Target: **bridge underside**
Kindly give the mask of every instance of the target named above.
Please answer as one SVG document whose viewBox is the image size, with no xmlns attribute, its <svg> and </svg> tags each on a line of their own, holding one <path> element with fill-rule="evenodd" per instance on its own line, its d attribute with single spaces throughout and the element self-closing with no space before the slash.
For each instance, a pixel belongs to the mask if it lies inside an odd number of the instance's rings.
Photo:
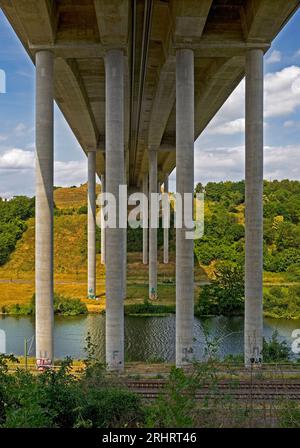
<svg viewBox="0 0 300 448">
<path fill-rule="evenodd" d="M 158 158 L 158 174 L 160 181 L 174 169 L 176 163 L 175 148 L 176 135 L 175 92 L 175 49 L 188 47 L 194 50 L 195 88 L 195 139 L 197 138 L 245 74 L 245 53 L 248 48 L 258 47 L 266 51 L 274 38 L 298 5 L 298 0 L 189 0 L 185 1 L 177 0 L 86 0 L 82 1 L 58 0 L 1 0 L 0 5 L 33 61 L 37 50 L 50 49 L 55 54 L 55 99 L 85 152 L 97 148 L 97 171 L 99 175 L 105 173 L 105 75 L 104 56 L 107 49 L 118 47 L 125 51 L 125 141 L 128 184 L 133 187 L 141 187 L 143 173 L 148 172 L 147 149 L 151 146 L 159 147 Z"/>
<path fill-rule="evenodd" d="M 41 365 L 52 364 L 54 356 L 53 345 L 53 98 L 57 103 L 88 157 L 88 296 L 96 299 L 96 220 L 95 173 L 100 177 L 105 191 L 114 195 L 119 206 L 119 186 L 126 183 L 133 192 L 141 189 L 150 196 L 150 211 L 152 206 L 152 196 L 163 182 L 167 192 L 169 175 L 176 166 L 176 192 L 183 196 L 189 192 L 190 203 L 176 213 L 183 220 L 192 221 L 194 185 L 194 142 L 243 77 L 246 76 L 245 161 L 245 365 L 261 364 L 263 335 L 262 307 L 263 281 L 263 57 L 272 41 L 299 6 L 299 0 L 73 0 L 0 0 L 0 5 L 36 66 L 36 355 Z M 106 266 L 106 361 L 110 369 L 120 370 L 124 369 L 124 299 L 126 295 L 126 231 L 122 228 L 105 228 L 102 216 L 101 254 Z M 193 358 L 194 288 L 193 267 L 194 262 L 193 241 L 187 238 L 185 225 L 176 229 L 176 365 L 190 364 Z M 149 299 L 156 299 L 160 292 L 157 283 L 157 229 L 151 227 L 143 230 L 143 263 L 149 263 Z M 168 263 L 168 230 L 164 234 L 164 262 Z M 144 208 L 142 217 L 148 228 L 147 214 Z"/>
</svg>

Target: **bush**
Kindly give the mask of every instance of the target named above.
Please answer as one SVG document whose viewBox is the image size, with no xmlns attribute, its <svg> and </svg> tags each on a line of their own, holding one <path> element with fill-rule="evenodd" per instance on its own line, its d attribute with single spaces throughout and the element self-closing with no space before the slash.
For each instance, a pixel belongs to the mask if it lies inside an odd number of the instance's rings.
<svg viewBox="0 0 300 448">
<path fill-rule="evenodd" d="M 34 200 L 23 196 L 18 196 L 9 201 L 3 201 L 0 197 L 0 266 L 6 263 L 9 259 L 10 254 L 12 253 L 16 246 L 17 241 L 20 239 L 23 233 L 27 228 L 25 221 L 34 215 L 34 209 L 35 205 Z"/>
<path fill-rule="evenodd" d="M 67 358 L 61 365 L 58 370 L 47 370 L 39 375 L 20 370 L 13 374 L 8 374 L 8 363 L 11 359 L 4 355 L 0 355 L 0 428 L 52 428 L 107 427 L 105 428 L 136 426 L 143 421 L 143 413 L 139 397 L 119 384 L 116 388 L 111 378 L 95 382 L 94 377 L 87 376 L 84 371 L 79 378 L 75 378 L 71 372 L 72 360 Z"/>
<path fill-rule="evenodd" d="M 279 341 L 279 337 L 277 330 L 273 332 L 273 334 L 269 340 L 263 339 L 263 358 L 264 362 L 285 362 L 289 360 L 290 350 L 286 342 L 287 341 Z"/>
<path fill-rule="evenodd" d="M 282 287 L 273 287 L 264 292 L 264 312 L 267 317 L 278 318 L 292 319 L 296 319 L 300 318 L 300 285 L 295 285 L 288 288 Z"/>
<path fill-rule="evenodd" d="M 73 316 L 82 314 L 86 314 L 88 311 L 85 303 L 81 302 L 80 299 L 69 298 L 57 293 L 54 293 L 54 314 L 69 316 Z M 35 293 L 31 299 L 30 304 L 21 305 L 17 304 L 9 306 L 6 310 L 7 314 L 18 315 L 31 315 L 35 314 Z"/>
<path fill-rule="evenodd" d="M 196 315 L 202 316 L 205 315 L 232 315 L 243 314 L 244 308 L 244 273 L 242 267 L 226 262 L 218 263 L 215 270 L 215 279 L 212 279 L 210 285 L 205 285 L 201 288 L 198 303 L 195 310 Z"/>
<path fill-rule="evenodd" d="M 145 299 L 143 304 L 137 304 L 125 305 L 125 313 L 126 315 L 133 314 L 160 314 L 175 313 L 175 306 L 171 305 L 155 305 L 151 303 L 148 299 Z"/>
<path fill-rule="evenodd" d="M 82 205 L 84 206 L 79 207 L 77 211 L 77 212 L 80 216 L 82 214 L 86 215 L 88 211 L 87 205 Z"/>
</svg>

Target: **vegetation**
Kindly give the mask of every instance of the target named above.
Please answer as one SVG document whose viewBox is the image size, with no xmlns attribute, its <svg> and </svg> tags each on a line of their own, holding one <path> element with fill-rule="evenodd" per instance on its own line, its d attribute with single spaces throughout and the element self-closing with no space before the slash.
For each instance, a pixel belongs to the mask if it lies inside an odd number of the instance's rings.
<svg viewBox="0 0 300 448">
<path fill-rule="evenodd" d="M 264 338 L 263 343 L 263 358 L 264 362 L 269 363 L 273 363 L 288 362 L 290 354 L 290 349 L 286 341 L 280 341 L 278 332 L 274 331 L 269 341 Z"/>
<path fill-rule="evenodd" d="M 205 235 L 201 240 L 197 240 L 195 246 L 195 252 L 199 261 L 205 265 L 217 260 L 228 260 L 242 264 L 244 256 L 244 204 L 245 198 L 244 194 L 245 184 L 241 182 L 229 182 L 209 183 L 204 187 L 199 183 L 195 191 L 205 191 L 205 197 L 207 208 L 205 227 Z M 266 271 L 277 272 L 286 272 L 290 267 L 300 263 L 300 181 L 283 180 L 270 182 L 264 181 L 264 267 Z"/>
<path fill-rule="evenodd" d="M 195 241 L 195 254 L 196 294 L 198 294 L 200 282 L 208 280 L 212 283 L 201 288 L 201 297 L 195 308 L 196 314 L 243 314 L 243 290 L 242 267 L 244 263 L 244 181 L 240 182 L 230 182 L 208 183 L 205 187 L 199 183 L 196 188 L 196 192 L 205 192 L 205 233 L 203 238 Z M 300 317 L 298 301 L 300 276 L 299 245 L 299 182 L 294 181 L 264 182 L 265 223 L 264 248 L 265 270 L 265 315 L 272 317 L 295 318 Z M 96 235 L 97 259 L 97 271 L 100 275 L 97 288 L 98 301 L 86 300 L 87 256 L 87 229 L 86 210 L 87 188 L 86 184 L 79 187 L 65 188 L 56 188 L 54 192 L 55 207 L 54 226 L 54 238 L 55 242 L 54 263 L 55 287 L 57 293 L 65 297 L 80 298 L 88 307 L 89 311 L 102 312 L 105 307 L 104 270 L 100 265 L 100 248 L 101 232 L 98 226 Z M 0 309 L 4 312 L 23 313 L 30 313 L 30 299 L 34 291 L 34 245 L 35 225 L 33 216 L 34 212 L 34 200 L 20 197 L 8 202 L 0 201 L 0 260 L 8 260 L 1 266 L 0 277 L 2 281 Z M 139 305 L 134 309 L 125 309 L 127 313 L 149 315 L 172 312 L 160 305 L 174 306 L 175 298 L 175 268 L 174 264 L 175 230 L 170 229 L 170 255 L 171 263 L 167 265 L 160 264 L 158 273 L 159 289 L 159 301 L 152 305 L 161 307 L 146 309 L 142 299 L 147 296 L 148 268 L 141 264 L 142 238 L 142 228 L 134 229 L 128 228 L 128 286 L 126 306 Z M 159 229 L 158 234 L 159 260 L 162 256 L 163 230 Z M 280 295 L 272 290 L 274 284 L 278 284 L 281 290 Z M 171 214 L 171 221 L 175 218 Z"/>
<path fill-rule="evenodd" d="M 162 315 L 168 314 L 175 313 L 175 306 L 171 305 L 155 304 L 151 303 L 148 299 L 145 299 L 143 304 L 135 304 L 125 305 L 125 314 L 128 315 L 141 315 L 145 316 Z"/>
<path fill-rule="evenodd" d="M 266 316 L 274 318 L 296 319 L 300 318 L 300 285 L 293 285 L 288 287 L 281 287 L 277 286 L 267 289 L 264 294 L 264 311 Z"/>
<path fill-rule="evenodd" d="M 82 314 L 86 314 L 88 310 L 86 304 L 77 299 L 66 297 L 60 294 L 54 293 L 54 314 L 68 316 L 73 316 Z M 31 315 L 35 314 L 35 293 L 32 297 L 30 304 L 15 304 L 8 307 L 2 307 L 2 314 L 21 315 Z"/>
<path fill-rule="evenodd" d="M 24 196 L 18 196 L 9 201 L 5 201 L 0 198 L 0 266 L 5 264 L 8 260 L 13 250 L 15 249 L 17 241 L 21 238 L 23 233 L 27 229 L 26 222 L 27 220 L 34 215 L 34 208 L 35 204 L 33 199 L 28 198 Z"/>
<path fill-rule="evenodd" d="M 72 360 L 68 359 L 62 362 L 58 370 L 47 370 L 38 375 L 20 369 L 14 374 L 8 374 L 8 361 L 13 358 L 0 354 L 0 427 L 5 428 L 94 428 L 119 427 L 135 427 L 142 418 L 143 414 L 140 398 L 134 394 L 120 384 L 113 378 L 106 379 L 103 374 L 103 367 L 89 359 L 79 379 L 71 373 Z"/>
<path fill-rule="evenodd" d="M 201 288 L 198 302 L 195 309 L 195 314 L 200 316 L 207 315 L 236 315 L 243 314 L 244 304 L 244 274 L 241 266 L 231 263 L 220 262 L 216 266 L 214 272 L 214 277 L 209 285 L 205 285 Z"/>
</svg>

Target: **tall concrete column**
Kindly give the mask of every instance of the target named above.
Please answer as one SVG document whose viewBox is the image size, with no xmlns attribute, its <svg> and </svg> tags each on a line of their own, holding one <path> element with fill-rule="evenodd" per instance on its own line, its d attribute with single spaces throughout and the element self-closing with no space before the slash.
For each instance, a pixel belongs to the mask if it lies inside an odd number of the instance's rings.
<svg viewBox="0 0 300 448">
<path fill-rule="evenodd" d="M 143 264 L 148 264 L 148 228 L 143 228 Z M 148 199 L 148 174 L 145 174 L 143 178 L 143 193 Z M 146 215 L 148 217 L 148 202 L 144 204 L 145 208 L 142 212 L 143 216 L 142 215 L 143 223 L 146 219 Z M 149 223 L 148 219 L 147 217 L 147 220 Z"/>
<path fill-rule="evenodd" d="M 263 293 L 263 50 L 253 49 L 247 51 L 246 60 L 246 171 L 245 177 L 246 181 L 246 192 L 245 201 L 246 205 L 245 216 L 245 237 L 246 241 L 245 250 L 245 365 L 249 366 L 253 363 L 260 363 L 262 355 L 263 329 L 263 307 L 262 303 Z"/>
<path fill-rule="evenodd" d="M 114 49 L 107 51 L 105 59 L 106 83 L 106 192 L 115 196 L 117 208 L 116 213 L 117 222 L 116 228 L 106 228 L 106 361 L 109 370 L 122 370 L 124 367 L 124 318 L 123 295 L 123 238 L 124 232 L 119 226 L 119 185 L 123 183 L 124 175 L 124 56 L 121 50 Z"/>
<path fill-rule="evenodd" d="M 53 101 L 54 79 L 54 57 L 50 51 L 39 51 L 36 55 L 36 209 L 35 214 L 36 218 L 35 253 L 35 282 L 36 304 L 36 356 L 38 364 L 52 364 L 54 359 L 53 344 L 53 166 L 54 162 L 53 147 Z"/>
<path fill-rule="evenodd" d="M 124 228 L 123 231 L 123 298 L 125 301 L 127 294 L 127 228 Z M 126 185 L 127 183 L 126 167 L 125 166 L 127 164 L 124 164 L 124 172 L 123 181 L 123 185 Z M 127 206 L 127 201 L 126 203 L 126 217 L 127 215 L 127 210 L 128 212 Z M 128 199 L 126 196 L 126 202 Z"/>
<path fill-rule="evenodd" d="M 167 264 L 168 264 L 169 260 L 169 230 L 168 228 L 164 228 L 164 263 Z M 164 194 L 168 194 L 169 190 L 169 179 L 167 175 L 164 181 Z"/>
<path fill-rule="evenodd" d="M 154 228 L 151 224 L 151 209 L 153 201 L 152 193 L 157 193 L 158 184 L 157 177 L 157 150 L 150 148 L 148 152 L 149 158 L 149 297 L 152 301 L 157 299 L 157 228 Z"/>
<path fill-rule="evenodd" d="M 105 231 L 104 218 L 102 210 L 101 211 L 101 264 L 104 265 L 105 263 Z M 105 191 L 105 177 L 103 174 L 101 177 L 101 193 L 104 193 Z"/>
<path fill-rule="evenodd" d="M 96 151 L 88 151 L 88 298 L 92 299 L 96 299 L 96 182 L 95 178 L 96 174 Z"/>
<path fill-rule="evenodd" d="M 181 194 L 182 198 L 185 192 L 193 194 L 194 186 L 194 58 L 193 51 L 189 49 L 176 50 L 176 192 Z M 184 222 L 182 228 L 176 228 L 176 365 L 181 366 L 189 363 L 193 357 L 193 335 L 194 313 L 194 247 L 193 240 L 185 238 L 186 230 Z M 183 200 L 183 218 L 185 205 Z"/>
</svg>

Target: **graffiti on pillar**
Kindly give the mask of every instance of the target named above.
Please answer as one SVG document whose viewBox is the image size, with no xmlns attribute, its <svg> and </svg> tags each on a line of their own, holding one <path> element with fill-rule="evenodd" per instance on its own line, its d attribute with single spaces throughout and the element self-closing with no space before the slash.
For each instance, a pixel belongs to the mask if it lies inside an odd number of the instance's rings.
<svg viewBox="0 0 300 448">
<path fill-rule="evenodd" d="M 96 296 L 94 292 L 93 288 L 90 288 L 88 292 L 88 299 L 96 299 Z"/>
<path fill-rule="evenodd" d="M 156 300 L 157 298 L 157 294 L 155 288 L 151 288 L 150 293 L 150 300 Z"/>
<path fill-rule="evenodd" d="M 41 371 L 52 368 L 52 361 L 50 359 L 46 358 L 40 358 L 36 360 L 37 369 Z"/>
</svg>

